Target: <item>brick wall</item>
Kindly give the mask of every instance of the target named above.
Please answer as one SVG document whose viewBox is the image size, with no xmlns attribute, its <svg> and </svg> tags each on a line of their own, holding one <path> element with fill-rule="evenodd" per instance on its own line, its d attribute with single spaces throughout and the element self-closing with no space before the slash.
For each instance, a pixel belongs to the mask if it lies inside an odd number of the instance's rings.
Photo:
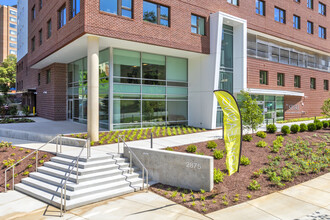
<svg viewBox="0 0 330 220">
<path fill-rule="evenodd" d="M 37 89 L 37 110 L 38 116 L 53 120 L 66 120 L 66 89 L 67 85 L 66 78 L 67 80 L 66 73 L 66 64 L 54 64 L 40 71 L 40 75 L 41 77 L 40 81 L 40 85 Z M 50 83 L 47 84 L 47 71 L 50 70 L 51 76 Z"/>
<path fill-rule="evenodd" d="M 317 116 L 321 115 L 321 111 L 320 109 L 324 100 L 330 96 L 329 91 L 325 91 L 323 86 L 324 80 L 330 80 L 330 74 L 326 72 L 291 66 L 258 59 L 252 58 L 248 58 L 248 69 L 247 86 L 248 88 L 267 89 L 300 92 L 304 93 L 306 97 L 290 97 L 286 96 L 284 105 L 285 115 L 285 119 Z M 268 71 L 268 85 L 261 85 L 259 81 L 259 71 L 261 70 Z M 277 86 L 277 73 L 284 73 L 285 77 L 285 86 Z M 301 88 L 294 88 L 294 75 L 298 75 L 301 76 Z M 310 88 L 310 77 L 316 78 L 316 89 L 314 90 Z M 299 106 L 297 110 L 295 105 Z M 288 108 L 292 105 L 292 109 Z"/>
</svg>

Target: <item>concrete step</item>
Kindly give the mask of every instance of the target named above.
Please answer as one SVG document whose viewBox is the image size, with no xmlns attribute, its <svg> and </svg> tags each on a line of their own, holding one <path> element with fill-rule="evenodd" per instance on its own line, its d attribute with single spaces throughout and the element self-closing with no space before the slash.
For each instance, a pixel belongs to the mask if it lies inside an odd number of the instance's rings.
<svg viewBox="0 0 330 220">
<path fill-rule="evenodd" d="M 89 204 L 116 197 L 136 191 L 141 189 L 141 186 L 137 185 L 135 186 L 129 186 L 114 190 L 111 190 L 81 197 L 80 199 L 67 200 L 66 205 L 67 210 L 68 210 Z M 20 184 L 15 185 L 15 189 L 30 196 L 59 208 L 61 200 L 60 197 L 56 196 L 52 194 L 36 188 L 25 184 L 20 183 Z"/>
<path fill-rule="evenodd" d="M 89 168 L 101 166 L 109 164 L 113 164 L 120 163 L 128 162 L 129 160 L 125 158 L 115 158 L 113 159 L 108 159 L 92 161 L 87 162 L 81 161 L 79 161 L 79 168 Z M 77 160 L 75 159 L 71 159 L 55 156 L 57 157 L 52 157 L 51 160 L 53 162 L 68 165 L 75 165 L 75 164 Z"/>
<path fill-rule="evenodd" d="M 138 173 L 133 173 L 131 174 L 127 174 L 108 177 L 98 179 L 94 179 L 89 181 L 81 182 L 78 185 L 74 182 L 68 181 L 67 184 L 67 190 L 73 191 L 87 188 L 91 186 L 91 185 L 96 186 L 113 183 L 119 181 L 125 180 L 126 178 L 129 182 L 132 179 L 140 177 Z M 55 186 L 61 187 L 65 180 L 60 178 L 48 175 L 43 173 L 38 172 L 34 172 L 29 174 L 30 178 L 32 178 Z"/>
<path fill-rule="evenodd" d="M 138 178 L 136 178 L 128 181 L 124 180 L 121 180 L 116 182 L 95 186 L 92 181 L 90 181 L 91 183 L 88 188 L 72 191 L 67 188 L 66 196 L 67 200 L 77 199 L 78 198 L 86 196 L 95 194 L 96 193 L 104 192 L 112 190 L 118 190 L 118 189 L 132 185 L 142 184 L 142 179 Z M 22 183 L 33 187 L 38 189 L 52 194 L 59 197 L 61 196 L 62 187 L 57 186 L 44 182 L 31 178 L 26 178 L 22 180 Z M 63 192 L 64 194 L 64 189 Z"/>
<path fill-rule="evenodd" d="M 87 160 L 86 155 L 81 155 L 81 158 L 80 156 L 79 161 L 87 162 L 94 161 L 109 159 L 119 158 L 122 157 L 122 154 L 107 154 L 109 155 L 97 156 L 93 156 L 88 159 Z M 57 156 L 60 157 L 75 160 L 77 159 L 77 155 L 69 155 L 61 153 L 58 153 Z"/>
<path fill-rule="evenodd" d="M 78 175 L 85 175 L 93 173 L 101 172 L 110 170 L 127 168 L 129 164 L 127 163 L 122 163 L 120 164 L 106 164 L 103 166 L 94 167 L 90 168 L 82 169 L 78 169 Z M 72 169 L 72 174 L 77 174 L 77 168 L 69 165 L 63 165 L 65 164 L 56 163 L 51 161 L 49 162 L 44 163 L 44 166 L 47 167 L 66 172 L 71 172 Z"/>
<path fill-rule="evenodd" d="M 119 175 L 128 174 L 130 169 L 128 167 L 126 168 L 120 169 L 110 170 L 94 173 L 83 175 L 78 177 L 79 178 L 79 183 L 80 183 L 95 179 L 101 179 L 107 177 L 111 177 Z M 63 179 L 66 179 L 70 173 L 59 170 L 48 167 L 43 166 L 38 168 L 38 172 L 46 174 L 55 177 Z M 77 176 L 75 174 L 71 174 L 68 180 L 72 182 L 76 183 L 76 180 Z M 139 171 L 139 168 L 133 167 L 133 172 Z"/>
</svg>

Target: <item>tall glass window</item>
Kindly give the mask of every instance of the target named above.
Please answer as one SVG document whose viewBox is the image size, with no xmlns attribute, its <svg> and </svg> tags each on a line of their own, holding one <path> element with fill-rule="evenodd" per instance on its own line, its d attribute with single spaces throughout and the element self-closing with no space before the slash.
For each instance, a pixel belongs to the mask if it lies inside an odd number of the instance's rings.
<svg viewBox="0 0 330 220">
<path fill-rule="evenodd" d="M 80 11 L 80 0 L 71 0 L 70 3 L 70 11 L 71 9 L 70 14 L 71 18 L 75 17 Z"/>
<path fill-rule="evenodd" d="M 110 67 L 109 63 L 110 57 L 110 53 L 109 49 L 105 49 L 105 50 L 99 52 L 99 100 L 100 104 L 99 109 L 99 121 L 100 127 L 107 129 L 109 128 L 109 83 Z"/>
<path fill-rule="evenodd" d="M 312 34 L 314 33 L 313 22 L 307 21 L 307 33 Z"/>
<path fill-rule="evenodd" d="M 319 26 L 319 37 L 323 39 L 326 39 L 326 28 L 325 28 L 321 26 Z"/>
<path fill-rule="evenodd" d="M 64 5 L 58 12 L 58 28 L 62 28 L 66 23 L 66 8 Z"/>
<path fill-rule="evenodd" d="M 143 20 L 149 22 L 162 25 L 165 26 L 169 26 L 169 8 L 165 6 L 154 3 L 149 2 L 147 1 L 143 1 Z"/>
<path fill-rule="evenodd" d="M 100 0 L 100 10 L 105 12 L 114 14 L 125 17 L 132 18 L 132 0 Z"/>
<path fill-rule="evenodd" d="M 286 15 L 285 10 L 275 7 L 274 12 L 274 17 L 275 21 L 282 23 L 286 23 Z"/>
<path fill-rule="evenodd" d="M 326 5 L 320 2 L 319 3 L 319 9 L 318 10 L 319 14 L 326 16 Z"/>
<path fill-rule="evenodd" d="M 308 8 L 313 9 L 313 0 L 307 0 L 307 6 Z"/>
<path fill-rule="evenodd" d="M 293 18 L 293 27 L 296 29 L 300 29 L 300 17 L 296 15 L 294 15 Z"/>
<path fill-rule="evenodd" d="M 256 13 L 260 15 L 265 16 L 265 1 L 261 0 L 256 0 Z"/>
<path fill-rule="evenodd" d="M 191 15 L 191 32 L 197 34 L 201 35 L 205 35 L 205 18 L 195 15 Z"/>
</svg>

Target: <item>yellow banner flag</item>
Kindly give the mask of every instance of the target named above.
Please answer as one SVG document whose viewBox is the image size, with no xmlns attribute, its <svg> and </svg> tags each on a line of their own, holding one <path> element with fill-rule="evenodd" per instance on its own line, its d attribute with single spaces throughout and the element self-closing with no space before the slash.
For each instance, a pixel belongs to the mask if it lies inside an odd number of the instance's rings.
<svg viewBox="0 0 330 220">
<path fill-rule="evenodd" d="M 228 92 L 223 90 L 214 91 L 219 104 L 221 107 L 224 115 L 223 119 L 224 127 L 223 125 L 224 132 L 224 136 L 225 146 L 227 153 L 226 160 L 226 164 L 229 175 L 231 175 L 239 170 L 241 149 L 242 143 L 242 124 L 240 110 L 237 103 L 236 99 Z"/>
</svg>

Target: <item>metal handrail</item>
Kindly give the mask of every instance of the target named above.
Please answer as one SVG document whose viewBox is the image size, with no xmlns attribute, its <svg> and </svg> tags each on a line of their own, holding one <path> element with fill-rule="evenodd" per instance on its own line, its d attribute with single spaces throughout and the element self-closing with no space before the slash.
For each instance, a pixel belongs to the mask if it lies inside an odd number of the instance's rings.
<svg viewBox="0 0 330 220">
<path fill-rule="evenodd" d="M 61 141 L 62 136 L 60 135 L 58 135 L 52 139 L 35 150 L 31 153 L 26 156 L 22 159 L 17 162 L 5 170 L 5 192 L 7 192 L 7 171 L 13 168 L 12 181 L 13 181 L 12 190 L 14 190 L 15 182 L 14 171 L 15 173 L 15 166 L 20 163 L 27 158 L 35 153 L 36 153 L 36 158 L 35 156 L 36 162 L 36 171 L 37 173 L 38 163 L 38 152 L 39 150 L 55 140 L 56 138 L 56 153 L 58 153 L 58 138 L 60 138 L 60 152 L 62 152 L 62 139 Z"/>
<path fill-rule="evenodd" d="M 136 155 L 132 150 L 126 143 L 124 139 L 123 140 L 124 135 L 119 135 L 118 138 L 118 153 L 120 153 L 120 146 L 119 144 L 121 139 L 123 143 L 129 150 L 130 158 L 130 174 L 132 174 L 132 155 L 133 155 L 142 167 L 142 177 L 143 181 L 142 186 L 143 190 L 145 189 L 144 184 L 145 174 L 146 172 L 146 178 L 147 192 L 148 190 L 148 170 L 146 168 Z"/>
<path fill-rule="evenodd" d="M 79 154 L 76 160 L 76 162 L 74 166 L 72 166 L 72 167 L 69 174 L 65 180 L 66 181 L 62 184 L 61 191 L 61 196 L 60 213 L 61 218 L 63 215 L 63 211 L 66 212 L 66 202 L 67 182 L 69 179 L 72 173 L 74 168 L 76 167 L 77 168 L 76 175 L 76 184 L 79 184 L 79 178 L 78 180 L 79 172 L 79 160 L 84 149 L 85 147 L 87 151 L 87 160 L 90 156 L 90 139 L 88 138 L 85 144 Z M 63 203 L 63 197 L 64 195 L 64 206 Z M 63 190 L 64 190 L 64 194 L 63 195 Z"/>
</svg>

